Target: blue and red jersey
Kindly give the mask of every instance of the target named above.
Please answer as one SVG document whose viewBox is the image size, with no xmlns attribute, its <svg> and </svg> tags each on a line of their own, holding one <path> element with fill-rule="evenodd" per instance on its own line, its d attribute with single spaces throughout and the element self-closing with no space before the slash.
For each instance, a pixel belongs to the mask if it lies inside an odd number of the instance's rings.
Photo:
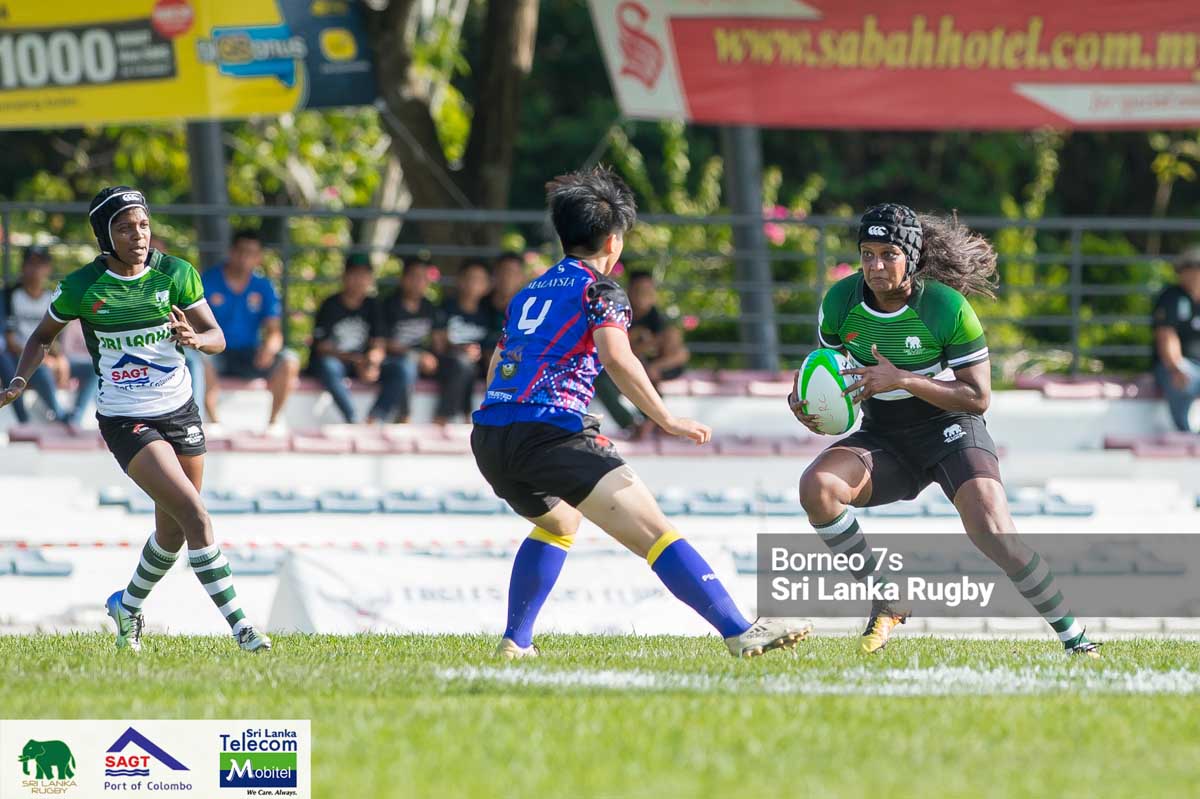
<svg viewBox="0 0 1200 799">
<path fill-rule="evenodd" d="M 496 370 L 480 409 L 472 415 L 476 425 L 501 426 L 517 422 L 545 422 L 573 430 L 582 430 L 582 420 L 594 395 L 594 381 L 601 370 L 593 334 L 598 328 L 613 326 L 628 331 L 633 311 L 622 288 L 610 278 L 599 274 L 581 261 L 568 257 L 528 284 L 511 300 L 499 348 L 500 354 Z"/>
</svg>

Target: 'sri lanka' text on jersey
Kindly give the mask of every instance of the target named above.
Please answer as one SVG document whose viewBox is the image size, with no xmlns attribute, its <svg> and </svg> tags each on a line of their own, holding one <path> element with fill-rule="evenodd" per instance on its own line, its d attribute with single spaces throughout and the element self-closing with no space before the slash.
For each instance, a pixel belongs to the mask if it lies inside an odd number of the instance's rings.
<svg viewBox="0 0 1200 799">
<path fill-rule="evenodd" d="M 60 324 L 79 319 L 99 382 L 96 407 L 103 416 L 150 417 L 175 411 L 191 398 L 191 382 L 181 349 L 172 341 L 168 324 L 172 304 L 186 310 L 205 302 L 200 276 L 188 262 L 153 250 L 142 272 L 127 278 L 107 269 L 103 256 L 65 277 L 56 290 L 48 313 Z"/>
<path fill-rule="evenodd" d="M 572 430 L 582 429 L 582 419 L 594 395 L 594 381 L 601 369 L 593 336 L 594 330 L 610 326 L 628 330 L 632 314 L 626 293 L 610 278 L 599 274 L 577 259 L 568 257 L 525 286 L 509 303 L 496 372 L 487 389 L 484 402 L 473 417 L 476 424 L 496 426 L 522 421 L 551 423 Z"/>
<path fill-rule="evenodd" d="M 953 379 L 951 371 L 988 360 L 989 356 L 982 327 L 973 309 L 965 297 L 953 288 L 932 280 L 918 281 L 905 307 L 893 312 L 883 312 L 870 307 L 864 295 L 864 280 L 861 271 L 836 282 L 826 293 L 819 311 L 819 337 L 823 346 L 844 349 L 854 367 L 875 365 L 872 344 L 899 368 L 937 379 Z M 920 421 L 936 417 L 946 412 L 900 388 L 874 396 L 863 404 L 864 425 L 883 427 Z"/>
</svg>

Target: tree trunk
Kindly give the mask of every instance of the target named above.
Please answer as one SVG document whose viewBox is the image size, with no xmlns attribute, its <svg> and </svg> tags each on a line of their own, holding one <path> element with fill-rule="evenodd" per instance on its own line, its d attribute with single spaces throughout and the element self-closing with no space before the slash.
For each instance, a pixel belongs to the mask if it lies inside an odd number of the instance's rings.
<svg viewBox="0 0 1200 799">
<path fill-rule="evenodd" d="M 465 158 L 468 192 L 478 206 L 493 209 L 507 207 L 512 171 L 512 161 L 519 121 L 522 84 L 532 68 L 538 18 L 538 0 L 510 0 L 510 2 L 489 2 L 483 40 L 481 62 L 475 72 L 479 79 L 474 118 Z"/>
<path fill-rule="evenodd" d="M 462 173 L 452 175 L 438 138 L 432 108 L 436 88 L 427 77 L 414 74 L 412 55 L 418 8 L 417 0 L 390 0 L 382 9 L 368 5 L 368 28 L 375 54 L 377 79 L 381 89 L 381 115 L 391 139 L 390 148 L 400 163 L 413 208 L 507 207 L 519 118 L 521 85 L 532 66 L 538 15 L 538 0 L 498 0 L 489 3 L 482 38 L 483 46 L 479 64 L 472 65 L 472 73 L 478 77 L 478 95 L 473 99 L 474 115 Z M 429 245 L 470 244 L 497 246 L 502 230 L 501 226 L 461 225 L 434 222 L 420 224 L 421 237 Z"/>
<path fill-rule="evenodd" d="M 429 83 L 418 78 L 411 69 L 417 7 L 417 0 L 391 0 L 379 11 L 367 4 L 367 25 L 374 51 L 377 81 L 381 91 L 381 120 L 390 137 L 390 149 L 400 164 L 412 206 L 424 208 L 451 208 L 460 206 L 447 182 L 452 179 L 438 138 L 431 107 L 432 93 Z M 430 244 L 450 243 L 454 240 L 453 226 L 443 223 L 422 223 L 419 227 L 423 239 Z"/>
</svg>

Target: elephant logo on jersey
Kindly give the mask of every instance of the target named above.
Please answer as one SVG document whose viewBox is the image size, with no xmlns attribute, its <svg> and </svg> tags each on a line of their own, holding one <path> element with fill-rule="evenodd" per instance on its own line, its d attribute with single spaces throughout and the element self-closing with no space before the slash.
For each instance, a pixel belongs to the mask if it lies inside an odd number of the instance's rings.
<svg viewBox="0 0 1200 799">
<path fill-rule="evenodd" d="M 157 291 L 155 295 L 156 302 L 159 304 L 166 305 L 170 303 L 169 296 L 169 290 L 164 290 L 162 291 Z"/>
<path fill-rule="evenodd" d="M 959 424 L 953 424 L 944 429 L 943 433 L 944 437 L 944 443 L 948 444 L 958 440 L 965 436 L 965 432 Z"/>
<path fill-rule="evenodd" d="M 917 336 L 908 336 L 905 340 L 905 347 L 907 352 L 915 352 L 921 350 L 923 347 L 920 338 Z"/>
</svg>

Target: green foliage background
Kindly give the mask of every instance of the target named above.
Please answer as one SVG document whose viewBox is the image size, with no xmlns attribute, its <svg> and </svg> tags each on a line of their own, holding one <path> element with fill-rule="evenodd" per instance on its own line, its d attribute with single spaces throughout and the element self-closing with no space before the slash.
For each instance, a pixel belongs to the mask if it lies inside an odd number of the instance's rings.
<svg viewBox="0 0 1200 799">
<path fill-rule="evenodd" d="M 918 208 L 1009 219 L 1013 224 L 989 232 L 1003 260 L 1000 299 L 977 303 L 987 326 L 1001 380 L 1031 369 L 1061 369 L 1068 363 L 1073 312 L 1082 347 L 1150 344 L 1145 321 L 1116 321 L 1114 315 L 1148 315 L 1152 295 L 1171 277 L 1167 260 L 1138 253 L 1174 253 L 1191 241 L 1187 234 L 1156 236 L 1107 230 L 1084 234 L 1078 242 L 1085 259 L 1076 276 L 1085 286 L 1117 287 L 1074 308 L 1062 293 L 1072 280 L 1070 233 L 1036 232 L 1023 221 L 1070 215 L 1196 217 L 1200 208 L 1195 166 L 1200 160 L 1200 138 L 1195 131 L 1132 133 L 901 133 L 765 130 L 764 210 L 775 218 L 768 225 L 782 341 L 793 349 L 811 345 L 819 291 L 856 264 L 851 229 L 834 225 L 822 235 L 804 220 L 815 214 L 850 218 L 868 204 L 891 198 Z M 510 207 L 539 208 L 545 179 L 593 159 L 613 163 L 635 188 L 642 210 L 690 216 L 726 211 L 718 131 L 709 127 L 624 121 L 619 115 L 585 5 L 567 0 L 543 0 L 533 72 L 524 89 Z M 230 159 L 226 174 L 231 201 L 240 205 L 295 206 L 334 210 L 372 206 L 388 154 L 386 135 L 373 108 L 317 111 L 223 124 Z M 86 201 L 100 187 L 118 182 L 136 184 L 156 204 L 187 201 L 190 184 L 184 126 L 97 126 L 65 131 L 0 133 L 7 159 L 0 159 L 0 199 Z M 737 341 L 739 301 L 733 281 L 733 235 L 728 226 L 642 224 L 629 239 L 626 267 L 652 270 L 665 284 L 664 304 L 688 326 L 688 340 L 696 344 Z M 271 246 L 267 273 L 282 277 L 281 244 L 289 242 L 289 320 L 293 341 L 305 338 L 318 300 L 333 290 L 344 249 L 353 245 L 357 230 L 347 219 L 297 216 L 281 219 L 233 219 L 235 225 L 262 226 Z M 446 84 L 433 109 L 442 147 L 452 167 L 462 158 L 478 96 L 469 65 L 478 53 L 485 1 L 475 1 L 460 34 L 433 26 L 417 40 L 415 68 Z M 61 272 L 94 256 L 85 219 L 38 212 L 14 217 L 10 237 L 18 245 L 36 239 L 65 243 L 54 251 Z M 155 230 L 172 252 L 196 259 L 195 219 L 156 214 Z M 542 226 L 513 226 L 504 243 L 538 250 L 549 260 L 556 250 Z M 1147 367 L 1145 353 L 1083 359 L 1084 369 L 1137 370 Z M 399 262 L 392 258 L 380 272 L 385 282 L 395 277 Z M 738 365 L 736 356 L 712 356 L 699 363 Z M 401 232 L 401 244 L 419 245 L 411 225 Z"/>
</svg>

